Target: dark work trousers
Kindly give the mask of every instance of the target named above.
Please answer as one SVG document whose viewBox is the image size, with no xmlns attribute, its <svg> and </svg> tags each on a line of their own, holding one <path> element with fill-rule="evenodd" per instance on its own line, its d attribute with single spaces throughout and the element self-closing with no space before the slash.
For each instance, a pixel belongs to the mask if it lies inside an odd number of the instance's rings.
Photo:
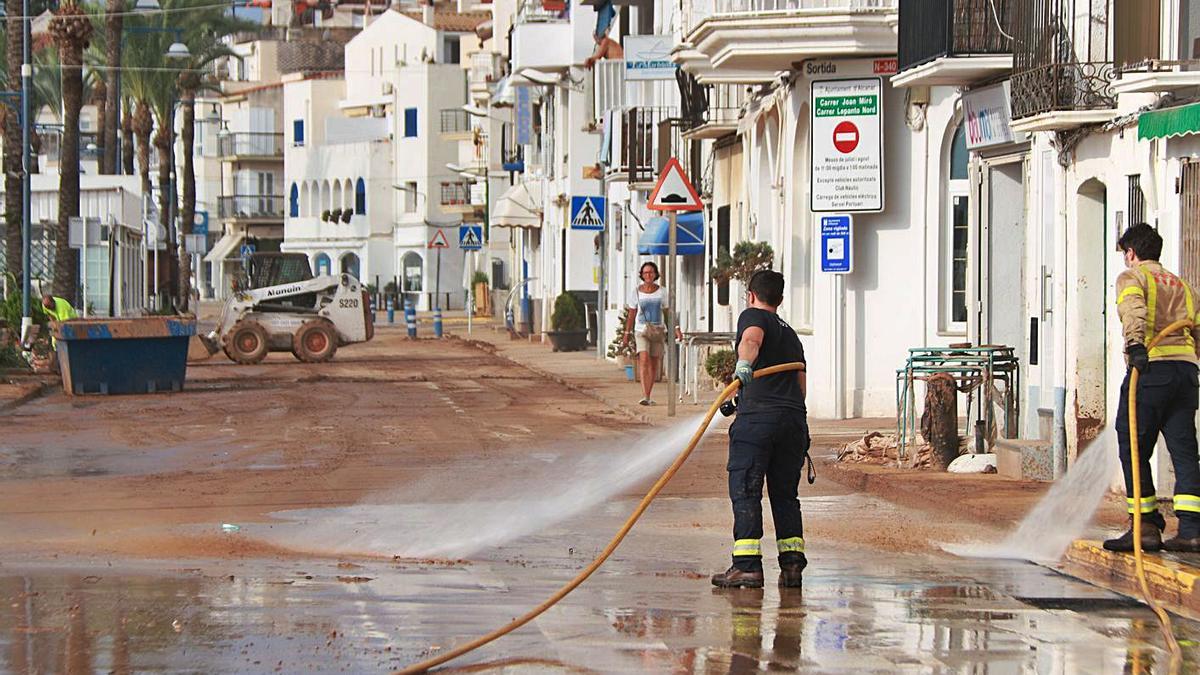
<svg viewBox="0 0 1200 675">
<path fill-rule="evenodd" d="M 803 560 L 803 523 L 797 493 L 803 465 L 810 443 L 805 413 L 790 411 L 738 415 L 729 431 L 730 438 L 728 463 L 729 489 L 734 518 L 735 554 L 738 542 L 759 541 L 763 534 L 762 500 L 764 478 L 767 486 L 777 540 L 799 542 L 799 550 L 780 551 L 780 563 Z M 751 548 L 751 554 L 734 555 L 734 566 L 744 570 L 762 570 L 761 548 L 755 556 Z"/>
<path fill-rule="evenodd" d="M 1141 491 L 1143 499 L 1140 509 L 1144 514 L 1155 511 L 1155 488 L 1151 475 L 1151 457 L 1160 432 L 1164 436 L 1175 473 L 1175 511 L 1181 518 L 1181 529 L 1186 523 L 1189 529 L 1198 528 L 1196 535 L 1200 535 L 1200 466 L 1194 417 L 1198 406 L 1198 370 L 1196 365 L 1182 361 L 1152 361 L 1146 371 L 1140 375 L 1137 396 L 1137 416 Z M 1132 503 L 1133 490 L 1129 433 L 1128 402 L 1129 373 L 1122 384 L 1116 422 L 1120 458 L 1131 512 L 1139 506 Z"/>
</svg>

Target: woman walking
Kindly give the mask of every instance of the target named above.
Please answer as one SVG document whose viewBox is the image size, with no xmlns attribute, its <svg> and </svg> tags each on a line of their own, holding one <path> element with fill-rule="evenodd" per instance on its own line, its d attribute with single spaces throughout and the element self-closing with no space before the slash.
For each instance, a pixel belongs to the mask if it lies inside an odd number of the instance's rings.
<svg viewBox="0 0 1200 675">
<path fill-rule="evenodd" d="M 665 319 L 667 300 L 664 289 L 657 283 L 661 275 L 655 262 L 646 262 L 641 265 L 639 276 L 641 282 L 630 295 L 628 305 L 630 309 L 624 335 L 625 344 L 634 336 L 638 358 L 638 370 L 644 395 L 639 404 L 644 405 L 654 405 L 651 395 L 654 384 L 658 376 L 667 338 Z"/>
</svg>

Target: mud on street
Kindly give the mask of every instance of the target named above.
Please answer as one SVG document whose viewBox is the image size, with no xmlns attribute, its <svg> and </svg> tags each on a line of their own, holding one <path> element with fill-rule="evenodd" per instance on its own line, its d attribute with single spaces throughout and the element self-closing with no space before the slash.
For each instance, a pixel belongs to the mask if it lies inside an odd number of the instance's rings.
<svg viewBox="0 0 1200 675">
<path fill-rule="evenodd" d="M 258 366 L 237 366 L 219 357 L 189 367 L 187 390 L 174 395 L 72 398 L 56 392 L 1 415 L 0 576 L 0 672 L 382 672 L 399 668 L 489 630 L 541 601 L 599 552 L 654 475 L 603 496 L 607 470 L 619 475 L 621 467 L 582 463 L 580 476 L 544 472 L 557 456 L 608 454 L 625 463 L 651 428 L 625 411 L 538 375 L 490 350 L 458 339 L 409 341 L 386 329 L 372 342 L 342 351 L 331 364 L 305 365 L 277 353 Z M 955 672 L 961 670 L 1072 672 L 1158 672 L 1165 662 L 1149 613 L 1131 601 L 1032 565 L 999 561 L 962 561 L 938 551 L 939 543 L 997 536 L 1001 533 L 949 514 L 939 519 L 848 490 L 825 477 L 800 487 L 812 559 L 802 594 L 786 589 L 712 591 L 706 576 L 727 563 L 729 520 L 722 421 L 612 559 L 590 582 L 530 626 L 452 665 L 471 671 L 556 672 L 743 672 L 765 667 L 816 672 Z M 487 539 L 509 511 L 536 510 L 511 488 L 542 480 L 549 509 L 569 503 L 574 484 L 601 502 L 564 520 L 549 514 L 518 537 Z M 436 531 L 418 533 L 422 542 L 481 540 L 470 555 L 394 555 L 419 531 L 409 518 L 438 523 Z M 494 486 L 504 499 L 472 513 L 461 502 L 476 503 Z M 820 454 L 843 437 L 816 436 Z M 1194 623 L 1180 621 L 1180 637 L 1198 635 Z M 421 510 L 394 508 L 418 500 Z"/>
</svg>

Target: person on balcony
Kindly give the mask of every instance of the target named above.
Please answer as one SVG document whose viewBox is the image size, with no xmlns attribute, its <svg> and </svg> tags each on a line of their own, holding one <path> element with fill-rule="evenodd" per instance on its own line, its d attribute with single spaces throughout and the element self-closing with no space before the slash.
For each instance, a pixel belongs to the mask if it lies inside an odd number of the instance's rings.
<svg viewBox="0 0 1200 675">
<path fill-rule="evenodd" d="M 594 37 L 596 48 L 592 55 L 586 59 L 584 64 L 589 70 L 598 61 L 604 59 L 623 59 L 623 49 L 619 42 L 608 37 L 608 33 L 611 29 L 616 13 L 611 0 L 607 0 L 602 4 L 596 7 L 597 21 Z"/>
</svg>

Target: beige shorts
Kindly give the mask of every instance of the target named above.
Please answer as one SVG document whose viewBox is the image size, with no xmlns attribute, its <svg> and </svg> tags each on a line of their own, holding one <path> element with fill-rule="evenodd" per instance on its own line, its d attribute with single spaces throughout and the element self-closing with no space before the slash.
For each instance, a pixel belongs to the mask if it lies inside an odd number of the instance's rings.
<svg viewBox="0 0 1200 675">
<path fill-rule="evenodd" d="M 665 341 L 661 340 L 657 341 L 652 341 L 646 337 L 644 333 L 636 331 L 635 336 L 636 349 L 638 353 L 648 352 L 652 358 L 661 358 L 664 353 Z"/>
</svg>

